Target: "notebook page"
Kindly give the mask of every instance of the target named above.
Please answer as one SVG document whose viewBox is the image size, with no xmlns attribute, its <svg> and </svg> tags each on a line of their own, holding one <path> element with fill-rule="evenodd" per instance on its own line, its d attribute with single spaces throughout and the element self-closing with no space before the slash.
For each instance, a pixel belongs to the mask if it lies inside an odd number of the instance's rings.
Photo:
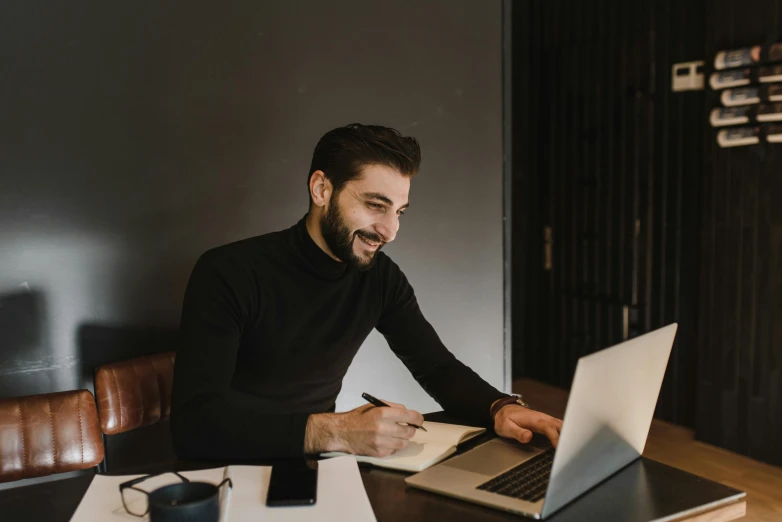
<svg viewBox="0 0 782 522">
<path fill-rule="evenodd" d="M 421 430 L 416 430 L 416 433 L 412 440 L 417 442 L 426 443 L 430 441 L 455 446 L 486 431 L 486 429 L 482 428 L 451 424 L 425 421 L 423 425 L 428 431 L 428 433 Z"/>
<path fill-rule="evenodd" d="M 456 451 L 455 447 L 444 443 L 434 442 L 423 443 L 417 442 L 411 440 L 408 447 L 395 453 L 390 456 L 382 458 L 363 456 L 357 456 L 356 459 L 360 462 L 364 462 L 386 468 L 414 472 L 421 471 L 444 459 L 452 454 Z"/>
<path fill-rule="evenodd" d="M 485 428 L 481 428 L 425 421 L 423 425 L 428 431 L 417 430 L 407 448 L 398 451 L 392 455 L 384 458 L 361 456 L 355 456 L 358 461 L 372 464 L 380 467 L 415 472 L 421 471 L 444 459 L 454 453 L 459 443 L 485 432 Z M 331 452 L 321 456 L 330 457 L 344 455 L 343 453 Z"/>
</svg>

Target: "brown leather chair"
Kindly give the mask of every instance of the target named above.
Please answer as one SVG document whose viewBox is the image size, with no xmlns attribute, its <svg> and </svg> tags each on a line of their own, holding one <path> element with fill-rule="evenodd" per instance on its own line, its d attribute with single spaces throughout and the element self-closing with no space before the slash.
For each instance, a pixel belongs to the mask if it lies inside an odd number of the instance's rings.
<svg viewBox="0 0 782 522">
<path fill-rule="evenodd" d="M 170 414 L 170 401 L 175 355 L 173 351 L 106 364 L 97 368 L 95 375 L 95 389 L 102 432 L 108 435 L 120 433 L 157 423 L 162 419 L 167 419 Z"/>
<path fill-rule="evenodd" d="M 137 459 L 157 461 L 163 459 L 167 460 L 173 457 L 167 423 L 154 433 L 144 432 L 146 436 L 134 438 L 130 436 L 114 437 L 129 432 L 154 425 L 170 417 L 170 402 L 175 356 L 173 351 L 104 364 L 95 370 L 95 391 L 101 428 L 108 454 L 109 439 L 106 435 L 123 440 L 116 445 L 125 447 L 123 451 L 111 452 L 111 458 L 107 458 L 101 470 L 106 471 L 106 465 L 111 463 L 113 472 L 118 468 L 114 465 L 120 459 L 131 463 L 144 464 Z"/>
<path fill-rule="evenodd" d="M 96 407 L 93 395 L 87 390 L 74 390 L 65 392 L 0 399 L 0 482 L 4 482 L 90 468 L 99 464 L 104 458 L 104 449 L 98 424 Z"/>
</svg>

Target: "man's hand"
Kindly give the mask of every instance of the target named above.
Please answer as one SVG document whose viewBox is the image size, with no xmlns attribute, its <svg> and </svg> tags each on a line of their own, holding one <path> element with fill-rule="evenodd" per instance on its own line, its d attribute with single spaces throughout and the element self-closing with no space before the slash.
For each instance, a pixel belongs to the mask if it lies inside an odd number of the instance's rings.
<svg viewBox="0 0 782 522">
<path fill-rule="evenodd" d="M 531 441 L 534 432 L 546 435 L 554 447 L 558 445 L 559 434 L 562 427 L 562 421 L 543 413 L 529 409 L 519 405 L 511 404 L 502 407 L 496 414 L 494 420 L 494 428 L 496 433 L 501 436 L 517 440 L 523 443 L 527 443 Z"/>
<path fill-rule="evenodd" d="M 345 413 L 323 414 L 311 414 L 306 425 L 304 448 L 305 453 L 317 453 L 335 451 L 378 457 L 386 457 L 408 446 L 408 442 L 415 434 L 416 429 L 400 423 L 421 425 L 424 417 L 418 412 L 410 410 L 399 404 L 384 401 L 391 407 L 377 407 L 367 404 Z"/>
</svg>

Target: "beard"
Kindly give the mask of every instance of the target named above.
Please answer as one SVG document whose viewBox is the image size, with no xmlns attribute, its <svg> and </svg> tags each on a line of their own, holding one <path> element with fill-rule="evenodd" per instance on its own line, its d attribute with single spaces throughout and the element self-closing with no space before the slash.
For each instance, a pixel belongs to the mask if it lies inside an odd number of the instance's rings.
<svg viewBox="0 0 782 522">
<path fill-rule="evenodd" d="M 321 233 L 328 247 L 335 256 L 355 269 L 362 271 L 368 270 L 373 266 L 377 254 L 384 245 L 384 241 L 382 237 L 375 233 L 360 230 L 351 232 L 336 204 L 336 193 L 331 198 L 329 207 L 324 213 L 320 222 Z M 378 248 L 363 255 L 357 255 L 353 247 L 357 235 L 375 243 L 379 243 Z"/>
</svg>

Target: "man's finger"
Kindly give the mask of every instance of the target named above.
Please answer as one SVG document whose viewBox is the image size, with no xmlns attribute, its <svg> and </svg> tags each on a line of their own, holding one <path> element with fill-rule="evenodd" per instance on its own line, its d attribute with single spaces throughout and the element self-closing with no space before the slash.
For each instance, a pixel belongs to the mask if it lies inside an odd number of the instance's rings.
<svg viewBox="0 0 782 522">
<path fill-rule="evenodd" d="M 416 432 L 415 428 L 392 422 L 382 423 L 378 431 L 384 436 L 397 438 L 410 439 L 414 436 Z"/>
<path fill-rule="evenodd" d="M 399 423 L 414 424 L 412 425 L 420 426 L 424 421 L 422 414 L 413 410 L 393 408 L 387 408 L 388 411 L 384 412 L 384 416 L 390 420 Z"/>
<path fill-rule="evenodd" d="M 397 422 L 402 422 L 406 424 L 410 424 L 416 426 L 422 426 L 424 419 L 422 414 L 418 412 L 413 410 L 397 410 L 398 418 Z"/>
<path fill-rule="evenodd" d="M 390 406 L 394 408 L 401 409 L 406 409 L 404 405 L 397 403 L 396 403 L 382 399 L 381 400 L 381 401 Z"/>
<path fill-rule="evenodd" d="M 523 443 L 528 443 L 532 438 L 532 433 L 529 429 L 522 428 L 513 422 L 508 421 L 502 426 L 507 430 L 508 434 L 502 434 L 502 435 L 511 437 Z"/>
<path fill-rule="evenodd" d="M 549 439 L 554 447 L 557 447 L 559 438 L 559 434 L 557 430 L 554 426 L 549 426 L 543 429 L 544 433 Z"/>
</svg>

